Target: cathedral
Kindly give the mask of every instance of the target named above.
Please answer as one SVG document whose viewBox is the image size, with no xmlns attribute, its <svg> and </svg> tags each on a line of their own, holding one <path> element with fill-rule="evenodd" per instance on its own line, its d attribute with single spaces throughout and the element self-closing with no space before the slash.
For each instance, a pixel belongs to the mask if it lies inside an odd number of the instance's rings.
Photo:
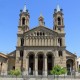
<svg viewBox="0 0 80 80">
<path fill-rule="evenodd" d="M 65 33 L 64 29 L 65 27 L 64 23 L 63 10 L 61 9 L 60 8 L 58 4 L 55 10 L 54 8 L 54 13 L 52 15 L 54 25 L 53 23 L 52 27 L 53 25 L 53 29 L 50 29 L 46 27 L 44 22 L 44 18 L 41 14 L 38 19 L 39 23 L 39 25 L 32 29 L 31 30 L 29 25 L 30 15 L 27 9 L 25 4 L 23 10 L 20 10 L 19 19 L 18 29 L 17 36 L 17 41 L 16 50 L 8 54 L 6 54 L 0 53 L 0 74 L 3 75 L 8 75 L 8 71 L 18 69 L 20 69 L 24 76 L 25 75 L 37 75 L 35 76 L 41 75 L 45 76 L 50 75 L 50 72 L 55 65 L 60 65 L 60 66 L 65 68 L 69 71 L 67 73 L 68 75 L 71 74 L 71 71 L 76 71 L 77 69 L 76 64 L 76 60 L 77 56 L 73 53 L 69 52 L 71 51 L 66 50 L 65 39 Z"/>
</svg>

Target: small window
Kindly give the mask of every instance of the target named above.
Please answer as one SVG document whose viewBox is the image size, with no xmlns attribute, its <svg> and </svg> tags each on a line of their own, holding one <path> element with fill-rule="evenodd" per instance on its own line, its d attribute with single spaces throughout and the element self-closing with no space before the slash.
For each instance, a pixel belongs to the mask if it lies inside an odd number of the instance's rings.
<svg viewBox="0 0 80 80">
<path fill-rule="evenodd" d="M 62 46 L 62 40 L 63 39 L 59 38 L 58 39 L 59 46 Z"/>
<path fill-rule="evenodd" d="M 59 51 L 58 53 L 60 58 L 61 57 L 64 55 L 62 55 L 62 51 Z"/>
<path fill-rule="evenodd" d="M 55 29 L 56 31 L 56 26 Z"/>
<path fill-rule="evenodd" d="M 15 70 L 15 66 L 14 65 L 12 69 Z"/>
<path fill-rule="evenodd" d="M 37 32 L 37 36 L 39 36 L 39 32 Z"/>
<path fill-rule="evenodd" d="M 22 25 L 25 25 L 25 18 L 22 18 Z"/>
<path fill-rule="evenodd" d="M 61 25 L 61 19 L 62 18 L 58 17 L 58 25 Z"/>
<path fill-rule="evenodd" d="M 20 53 L 20 57 L 23 57 L 23 51 L 21 49 Z"/>
<path fill-rule="evenodd" d="M 58 28 L 59 31 L 61 31 L 61 28 Z"/>
<path fill-rule="evenodd" d="M 42 36 L 42 32 L 40 32 L 40 36 Z"/>
<path fill-rule="evenodd" d="M 45 33 L 43 31 L 43 36 L 45 36 Z"/>
<path fill-rule="evenodd" d="M 25 39 L 21 38 L 21 46 L 25 45 L 24 44 L 24 40 Z"/>
</svg>

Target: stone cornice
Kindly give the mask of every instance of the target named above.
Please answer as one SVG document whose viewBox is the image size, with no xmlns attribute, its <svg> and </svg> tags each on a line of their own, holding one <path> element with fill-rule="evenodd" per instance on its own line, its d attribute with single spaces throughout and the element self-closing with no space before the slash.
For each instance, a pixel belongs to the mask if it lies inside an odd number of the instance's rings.
<svg viewBox="0 0 80 80">
<path fill-rule="evenodd" d="M 67 34 L 65 33 L 58 33 L 59 38 L 60 37 L 63 37 Z"/>
<path fill-rule="evenodd" d="M 58 49 L 62 50 L 60 49 L 65 50 L 66 48 L 66 46 L 58 47 L 60 46 L 21 46 L 23 47 L 16 46 L 16 49 L 19 50 L 60 50 Z"/>
</svg>

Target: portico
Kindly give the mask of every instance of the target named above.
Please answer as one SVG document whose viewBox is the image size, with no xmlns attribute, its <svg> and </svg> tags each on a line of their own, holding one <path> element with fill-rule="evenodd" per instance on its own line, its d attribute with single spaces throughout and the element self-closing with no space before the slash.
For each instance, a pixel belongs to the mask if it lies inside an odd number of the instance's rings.
<svg viewBox="0 0 80 80">
<path fill-rule="evenodd" d="M 30 52 L 26 58 L 26 63 L 27 61 L 26 65 L 27 71 L 28 74 L 26 75 L 37 75 L 35 76 L 39 75 L 43 75 L 46 76 L 50 74 L 50 70 L 52 70 L 52 68 L 54 65 L 54 60 L 53 53 L 51 52 L 44 53 L 42 52 L 38 52 L 36 55 L 34 52 Z"/>
</svg>

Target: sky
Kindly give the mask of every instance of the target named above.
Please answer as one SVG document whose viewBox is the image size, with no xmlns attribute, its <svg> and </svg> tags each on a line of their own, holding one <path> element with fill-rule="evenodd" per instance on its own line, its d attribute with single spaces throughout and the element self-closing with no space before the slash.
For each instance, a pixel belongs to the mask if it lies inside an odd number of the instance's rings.
<svg viewBox="0 0 80 80">
<path fill-rule="evenodd" d="M 0 52 L 2 52 L 6 54 L 11 52 L 16 49 L 17 39 L 17 35 L 19 19 L 20 10 L 23 9 L 25 3 L 26 3 L 27 8 L 30 14 L 30 29 L 31 29 L 37 26 L 38 24 L 38 19 L 41 13 L 43 15 L 45 23 L 45 27 L 46 26 L 51 29 L 53 29 L 53 16 L 54 10 L 56 7 L 58 3 L 63 10 L 64 16 L 65 32 L 66 34 L 65 39 L 66 45 L 66 49 L 73 53 L 77 53 L 76 54 L 79 58 L 80 54 L 80 33 L 79 35 L 80 29 L 80 0 L 0 0 Z"/>
</svg>

